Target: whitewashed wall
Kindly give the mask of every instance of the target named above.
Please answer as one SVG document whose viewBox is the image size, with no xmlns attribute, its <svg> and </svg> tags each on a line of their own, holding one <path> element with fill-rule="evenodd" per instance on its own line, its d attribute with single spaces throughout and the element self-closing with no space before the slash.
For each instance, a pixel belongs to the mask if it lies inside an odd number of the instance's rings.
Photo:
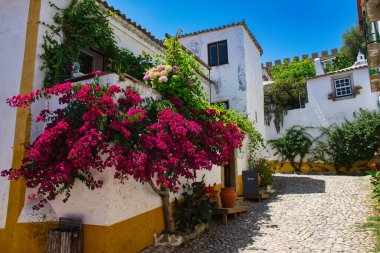
<svg viewBox="0 0 380 253">
<path fill-rule="evenodd" d="M 75 185 L 71 193 L 71 197 L 66 204 L 62 202 L 63 196 L 59 197 L 55 200 L 50 202 L 44 209 L 37 211 L 33 211 L 32 207 L 35 202 L 27 202 L 18 222 L 44 221 L 55 220 L 59 217 L 80 217 L 85 224 L 102 225 L 111 225 L 161 206 L 162 204 L 160 197 L 154 192 L 148 184 L 143 185 L 137 182 L 132 178 L 123 184 L 113 178 L 114 168 L 109 168 L 102 173 L 95 172 L 95 178 L 104 181 L 103 188 L 92 191 L 88 189 L 79 180 Z M 119 87 L 133 86 L 138 90 L 142 97 L 150 97 L 157 98 L 161 96 L 154 90 L 140 83 L 137 83 L 128 79 L 122 82 L 118 82 L 118 77 L 115 73 L 101 77 L 100 84 L 109 84 L 116 83 Z M 199 179 L 205 174 L 205 180 L 206 184 L 220 184 L 220 167 L 214 166 L 212 171 L 205 171 L 197 173 Z M 35 193 L 35 189 L 27 189 L 27 195 Z M 172 194 L 171 200 L 180 195 L 181 191 L 177 194 Z M 53 102 L 50 107 L 58 107 L 58 104 Z M 82 82 L 86 83 L 91 80 Z M 186 182 L 183 178 L 181 181 Z"/>
<path fill-rule="evenodd" d="M 236 26 L 216 31 L 208 32 L 186 37 L 180 38 L 180 42 L 202 60 L 208 63 L 208 44 L 220 41 L 227 40 L 228 56 L 228 64 L 217 66 L 213 66 L 211 72 L 212 85 L 211 94 L 211 102 L 229 101 L 230 108 L 234 109 L 249 115 L 252 120 L 256 120 L 256 113 L 258 123 L 254 126 L 263 134 L 264 132 L 263 95 L 261 60 L 259 51 L 250 38 L 243 26 Z"/>
<path fill-rule="evenodd" d="M 227 40 L 228 60 L 228 64 L 212 67 L 211 74 L 212 83 L 211 90 L 211 102 L 228 101 L 231 109 L 234 109 L 249 115 L 250 119 L 256 122 L 254 126 L 263 136 L 265 131 L 264 120 L 262 72 L 260 54 L 259 50 L 252 41 L 245 29 L 241 25 L 220 30 L 180 38 L 180 42 L 202 60 L 208 63 L 208 44 L 220 41 Z M 247 160 L 248 156 L 247 147 L 247 139 L 242 149 L 237 152 L 237 175 L 241 175 L 243 170 L 248 170 L 248 165 Z"/>
<path fill-rule="evenodd" d="M 334 123 L 340 124 L 346 119 L 352 121 L 353 119 L 353 112 L 357 111 L 361 108 L 371 110 L 379 110 L 377 104 L 378 96 L 377 92 L 371 92 L 368 71 L 368 67 L 336 74 L 323 76 L 314 78 L 307 81 L 307 86 L 309 101 L 304 108 L 292 110 L 290 110 L 284 118 L 284 124 L 279 134 L 277 133 L 273 123 L 273 121 L 270 126 L 266 126 L 266 140 L 275 139 L 287 129 L 295 125 L 299 125 L 307 127 L 326 127 Z M 354 98 L 350 98 L 333 101 L 328 99 L 328 94 L 332 92 L 331 79 L 338 77 L 348 76 L 352 74 L 353 80 L 352 79 L 353 85 L 359 85 L 363 87 L 358 94 Z M 318 133 L 318 131 L 310 131 L 315 137 Z"/>
<path fill-rule="evenodd" d="M 27 22 L 28 16 L 29 4 L 29 0 L 2 0 L 0 3 L 0 54 L 2 62 L 0 65 L 0 81 L 2 89 L 0 96 L 0 159 L 0 170 L 9 169 L 12 164 L 14 137 L 15 130 L 16 112 L 16 108 L 10 108 L 5 102 L 6 98 L 11 97 L 19 93 L 24 55 Z M 8 203 L 9 189 L 9 182 L 6 178 L 0 177 L 0 228 L 4 228 L 6 220 Z"/>
<path fill-rule="evenodd" d="M 246 90 L 246 86 L 245 73 L 240 79 L 240 85 L 239 82 L 239 70 L 244 73 L 245 69 L 244 53 L 243 34 L 243 27 L 231 27 L 223 30 L 199 34 L 197 35 L 180 38 L 180 42 L 203 61 L 208 63 L 208 44 L 210 43 L 227 40 L 228 54 L 228 64 L 212 67 L 211 76 L 213 83 L 211 91 L 211 102 L 225 101 L 229 101 L 230 108 L 238 110 L 247 114 L 246 99 L 247 101 Z"/>
<path fill-rule="evenodd" d="M 128 49 L 136 55 L 140 55 L 144 52 L 148 54 L 154 55 L 158 55 L 163 53 L 163 48 L 153 41 L 148 42 L 145 35 L 140 31 L 135 28 L 120 17 L 115 18 L 113 17 L 109 17 L 110 25 L 114 33 L 116 42 L 119 47 Z"/>
<path fill-rule="evenodd" d="M 247 32 L 243 32 L 244 36 L 244 44 L 245 48 L 244 52 L 246 73 L 247 89 L 247 101 L 248 113 L 251 119 L 255 121 L 254 127 L 264 136 L 265 132 L 264 111 L 264 95 L 262 75 L 261 59 L 260 52 L 256 46 L 252 41 Z"/>
<path fill-rule="evenodd" d="M 60 198 L 50 202 L 46 207 L 38 211 L 33 211 L 32 207 L 35 203 L 26 199 L 26 203 L 18 222 L 33 222 L 55 220 L 59 217 L 64 216 L 69 216 L 82 217 L 84 224 L 103 225 L 110 225 L 138 215 L 161 206 L 161 200 L 159 196 L 151 190 L 150 185 L 143 185 L 131 179 L 123 185 L 113 178 L 113 169 L 109 167 L 108 171 L 97 175 L 98 178 L 104 180 L 103 188 L 92 191 L 88 190 L 82 183 L 76 184 L 72 192 L 72 196 L 67 203 L 63 203 Z M 110 18 L 111 26 L 115 33 L 116 40 L 119 46 L 126 48 L 137 55 L 144 51 L 150 54 L 159 54 L 163 51 L 153 42 L 143 34 L 124 22 L 121 18 L 116 19 Z M 43 87 L 44 72 L 40 70 L 42 62 L 38 56 L 44 52 L 41 47 L 46 27 L 40 25 L 38 34 L 36 66 L 35 70 L 34 89 L 39 89 Z M 47 1 L 43 0 L 41 5 L 40 20 L 49 23 L 53 23 L 52 18 L 56 11 L 50 7 Z M 215 183 L 220 184 L 221 180 L 220 168 L 215 166 L 211 172 L 206 172 L 206 183 L 211 184 Z M 57 105 L 53 102 L 40 101 L 32 107 L 32 118 L 35 120 L 39 111 L 47 107 L 52 109 Z M 114 74 L 101 77 L 102 83 L 117 84 L 121 86 L 130 85 L 134 85 L 132 81 L 118 82 L 118 77 Z M 140 84 L 135 86 L 144 97 L 157 96 L 154 90 Z M 31 139 L 32 141 L 42 133 L 44 126 L 33 122 L 31 132 Z M 68 0 L 55 0 L 53 1 L 59 8 L 65 8 L 68 4 Z M 27 189 L 26 196 L 36 191 L 32 189 Z M 203 80 L 204 86 L 209 87 L 207 80 Z M 10 96 L 18 93 L 18 90 L 13 90 Z M 12 144 L 6 144 L 5 147 L 10 147 L 13 143 L 13 135 L 12 138 Z M 172 200 L 178 195 L 172 195 Z M 6 184 L 0 186 L 5 189 Z M 200 177 L 204 173 L 198 173 Z M 21 15 L 20 16 L 25 17 L 28 15 Z M 5 202 L 5 212 L 7 206 Z M 11 131 L 15 130 L 12 126 Z"/>
</svg>

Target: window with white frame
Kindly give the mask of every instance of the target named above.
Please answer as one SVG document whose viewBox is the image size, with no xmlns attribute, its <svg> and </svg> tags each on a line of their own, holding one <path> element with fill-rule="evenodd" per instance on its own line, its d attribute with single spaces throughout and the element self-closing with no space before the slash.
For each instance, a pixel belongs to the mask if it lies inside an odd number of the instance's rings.
<svg viewBox="0 0 380 253">
<path fill-rule="evenodd" d="M 341 77 L 343 78 L 335 79 L 333 81 L 335 93 L 335 97 L 337 98 L 342 97 L 349 96 L 353 95 L 351 81 L 351 77 Z"/>
</svg>

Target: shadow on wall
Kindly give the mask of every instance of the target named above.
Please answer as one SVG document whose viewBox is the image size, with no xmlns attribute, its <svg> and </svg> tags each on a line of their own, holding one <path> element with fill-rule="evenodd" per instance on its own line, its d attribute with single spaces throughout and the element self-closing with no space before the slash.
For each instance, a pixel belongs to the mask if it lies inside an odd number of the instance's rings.
<svg viewBox="0 0 380 253">
<path fill-rule="evenodd" d="M 301 176 L 294 175 L 290 176 L 284 175 L 275 175 L 275 188 L 278 195 L 287 194 L 306 194 L 325 193 L 325 181 L 313 178 Z"/>
</svg>

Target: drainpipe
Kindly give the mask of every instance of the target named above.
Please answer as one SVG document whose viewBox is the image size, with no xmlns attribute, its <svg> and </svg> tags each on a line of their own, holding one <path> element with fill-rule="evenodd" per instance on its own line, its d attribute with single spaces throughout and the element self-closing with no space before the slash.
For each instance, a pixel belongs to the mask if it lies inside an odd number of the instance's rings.
<svg viewBox="0 0 380 253">
<path fill-rule="evenodd" d="M 211 69 L 209 69 L 209 75 L 208 73 L 209 78 L 211 81 L 209 89 L 209 100 L 210 102 L 209 102 L 211 106 L 211 101 L 212 101 L 211 98 L 211 88 L 212 84 L 211 75 Z"/>
</svg>

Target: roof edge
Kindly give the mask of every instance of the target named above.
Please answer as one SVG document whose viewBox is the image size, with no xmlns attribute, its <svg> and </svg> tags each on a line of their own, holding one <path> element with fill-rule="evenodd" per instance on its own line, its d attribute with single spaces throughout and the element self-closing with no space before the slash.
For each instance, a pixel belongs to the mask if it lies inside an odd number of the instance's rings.
<svg viewBox="0 0 380 253">
<path fill-rule="evenodd" d="M 251 31 L 246 24 L 245 19 L 244 19 L 240 22 L 236 22 L 229 24 L 217 27 L 201 30 L 190 33 L 184 34 L 179 36 L 179 38 L 183 38 L 187 37 L 194 36 L 205 33 L 217 31 L 221 30 L 235 27 L 239 26 L 243 26 L 243 27 L 246 31 L 253 42 L 258 49 L 261 55 L 263 54 L 263 50 L 261 46 Z"/>
<path fill-rule="evenodd" d="M 127 18 L 125 14 L 121 13 L 121 11 L 109 5 L 107 1 L 103 0 L 96 0 L 97 2 L 101 4 L 107 9 L 115 13 L 125 21 L 129 24 L 136 28 L 136 29 L 140 31 L 153 41 L 159 45 L 162 49 L 166 48 L 162 40 L 157 39 L 156 37 L 140 25 L 133 21 L 129 18 Z M 196 60 L 209 70 L 211 70 L 211 67 L 196 56 L 195 55 Z M 206 76 L 203 76 L 208 79 L 210 79 Z"/>
<path fill-rule="evenodd" d="M 353 66 L 346 68 L 330 72 L 328 72 L 322 75 L 317 75 L 313 77 L 308 78 L 305 80 L 317 79 L 315 78 L 323 77 L 335 74 L 343 73 L 355 70 L 366 68 L 368 68 L 368 64 L 362 64 L 364 65 Z"/>
</svg>

